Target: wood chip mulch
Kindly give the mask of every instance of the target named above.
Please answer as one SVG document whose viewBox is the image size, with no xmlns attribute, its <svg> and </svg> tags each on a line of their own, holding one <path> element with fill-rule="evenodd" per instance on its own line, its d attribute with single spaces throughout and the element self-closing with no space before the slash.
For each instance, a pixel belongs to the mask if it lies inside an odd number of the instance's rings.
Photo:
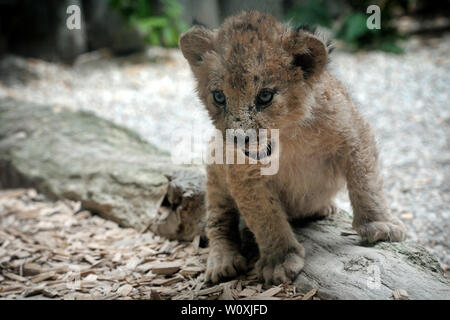
<svg viewBox="0 0 450 320">
<path fill-rule="evenodd" d="M 167 240 L 151 233 L 140 233 L 133 229 L 119 227 L 116 223 L 109 221 L 82 209 L 80 203 L 66 200 L 51 202 L 32 189 L 0 190 L 0 299 L 197 299 L 202 300 L 225 299 L 316 299 L 317 288 L 304 295 L 298 293 L 293 285 L 265 286 L 257 282 L 254 274 L 250 273 L 238 279 L 212 286 L 205 284 L 204 275 L 208 248 L 201 248 L 199 237 L 190 243 Z"/>
</svg>

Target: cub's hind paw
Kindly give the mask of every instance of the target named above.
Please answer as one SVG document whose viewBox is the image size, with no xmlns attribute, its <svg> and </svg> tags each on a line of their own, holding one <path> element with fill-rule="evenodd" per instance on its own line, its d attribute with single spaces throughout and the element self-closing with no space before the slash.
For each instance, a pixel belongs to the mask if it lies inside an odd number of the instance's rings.
<svg viewBox="0 0 450 320">
<path fill-rule="evenodd" d="M 396 219 L 391 220 L 393 221 L 375 221 L 366 223 L 355 227 L 356 230 L 364 240 L 366 240 L 371 243 L 379 241 L 384 241 L 399 242 L 405 240 L 407 232 L 406 228 L 400 220 Z"/>
<path fill-rule="evenodd" d="M 216 250 L 211 251 L 208 257 L 207 263 L 206 278 L 206 282 L 216 283 L 224 279 L 236 277 L 238 273 L 243 272 L 247 270 L 247 262 L 245 258 L 239 252 L 231 250 L 227 251 Z"/>
<path fill-rule="evenodd" d="M 338 207 L 333 203 L 319 210 L 312 215 L 313 218 L 315 218 L 319 219 L 327 217 L 334 214 L 338 212 Z"/>
</svg>

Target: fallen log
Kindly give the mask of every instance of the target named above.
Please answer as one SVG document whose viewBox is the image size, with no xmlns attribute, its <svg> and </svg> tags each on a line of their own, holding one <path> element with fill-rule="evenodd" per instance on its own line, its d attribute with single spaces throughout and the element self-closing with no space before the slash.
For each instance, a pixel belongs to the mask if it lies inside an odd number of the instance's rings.
<svg viewBox="0 0 450 320">
<path fill-rule="evenodd" d="M 348 213 L 341 211 L 331 217 L 323 220 L 311 222 L 294 228 L 295 233 L 300 242 L 304 244 L 306 252 L 305 268 L 295 282 L 298 287 L 305 291 L 315 288 L 319 288 L 318 296 L 329 299 L 389 299 L 394 297 L 394 290 L 405 290 L 408 294 L 410 299 L 450 299 L 450 286 L 437 259 L 424 248 L 418 245 L 406 242 L 396 243 L 381 242 L 373 245 L 363 242 L 351 227 L 351 218 Z"/>
<path fill-rule="evenodd" d="M 202 168 L 172 165 L 168 155 L 139 138 L 135 133 L 85 112 L 74 112 L 51 106 L 44 106 L 8 99 L 0 99 L 0 188 L 32 187 L 52 198 L 65 198 L 80 201 L 84 209 L 90 210 L 125 227 L 132 227 L 142 231 L 148 230 L 171 239 L 190 240 L 203 233 L 205 219 L 204 196 L 204 173 Z M 318 297 L 329 299 L 450 299 L 450 286 L 436 258 L 421 246 L 409 243 L 379 243 L 372 245 L 363 242 L 351 228 L 351 219 L 347 213 L 341 211 L 332 217 L 323 220 L 292 225 L 297 236 L 304 245 L 307 253 L 305 268 L 295 282 L 300 292 L 313 292 Z"/>
</svg>

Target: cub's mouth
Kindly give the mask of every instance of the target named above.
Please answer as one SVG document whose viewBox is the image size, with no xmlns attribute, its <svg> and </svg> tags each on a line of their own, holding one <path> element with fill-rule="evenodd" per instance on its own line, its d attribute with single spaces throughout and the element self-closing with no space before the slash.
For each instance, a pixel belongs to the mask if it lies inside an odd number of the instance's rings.
<svg viewBox="0 0 450 320">
<path fill-rule="evenodd" d="M 249 140 L 246 136 L 244 148 L 242 150 L 246 156 L 255 160 L 260 160 L 271 156 L 272 152 L 272 142 L 267 142 L 263 144 L 257 139 L 257 143 L 250 144 Z"/>
</svg>

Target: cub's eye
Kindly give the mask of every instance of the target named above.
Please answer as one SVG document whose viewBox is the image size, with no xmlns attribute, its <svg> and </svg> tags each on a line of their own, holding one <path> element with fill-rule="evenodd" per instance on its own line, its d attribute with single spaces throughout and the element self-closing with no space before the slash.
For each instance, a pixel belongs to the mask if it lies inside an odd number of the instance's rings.
<svg viewBox="0 0 450 320">
<path fill-rule="evenodd" d="M 226 101 L 226 98 L 223 92 L 221 91 L 213 91 L 212 94 L 213 94 L 214 102 L 219 105 L 225 105 Z"/>
<path fill-rule="evenodd" d="M 273 99 L 275 91 L 271 89 L 262 89 L 256 98 L 256 104 L 259 105 L 266 105 L 270 103 Z"/>
</svg>

